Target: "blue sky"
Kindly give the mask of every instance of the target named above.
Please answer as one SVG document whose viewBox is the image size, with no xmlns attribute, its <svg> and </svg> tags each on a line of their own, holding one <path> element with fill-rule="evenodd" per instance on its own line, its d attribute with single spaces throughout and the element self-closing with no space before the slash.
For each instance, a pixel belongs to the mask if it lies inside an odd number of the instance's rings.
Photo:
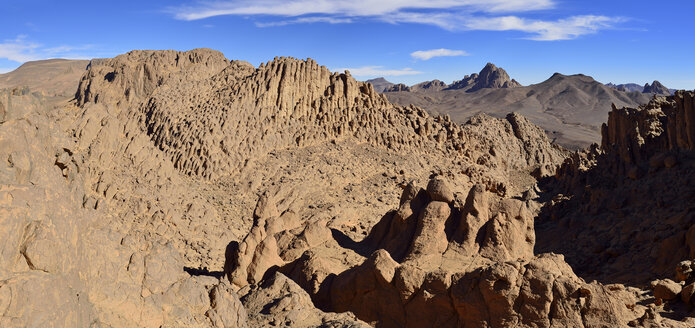
<svg viewBox="0 0 695 328">
<path fill-rule="evenodd" d="M 307 0 L 129 1 L 74 1 L 0 0 L 0 72 L 8 71 L 29 60 L 52 58 L 81 58 L 110 57 L 135 49 L 171 49 L 184 50 L 205 47 L 222 51 L 227 58 L 245 60 L 257 65 L 276 56 L 309 57 L 334 70 L 347 68 L 360 80 L 383 75 L 391 81 L 410 84 L 433 79 L 449 82 L 478 71 L 489 61 L 506 69 L 512 77 L 525 85 L 542 82 L 556 72 L 567 74 L 584 73 L 604 83 L 645 83 L 657 79 L 672 88 L 695 89 L 695 25 L 691 16 L 695 13 L 695 0 L 662 1 L 496 0 L 380 0 Z"/>
</svg>

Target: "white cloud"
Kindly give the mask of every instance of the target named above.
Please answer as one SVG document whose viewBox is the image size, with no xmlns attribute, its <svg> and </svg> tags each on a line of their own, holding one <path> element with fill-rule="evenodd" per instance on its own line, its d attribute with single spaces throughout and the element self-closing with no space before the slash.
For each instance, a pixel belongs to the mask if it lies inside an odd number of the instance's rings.
<svg viewBox="0 0 695 328">
<path fill-rule="evenodd" d="M 26 35 L 19 35 L 14 39 L 4 40 L 0 45 L 0 59 L 6 59 L 12 61 L 21 63 L 29 61 L 53 58 L 90 59 L 85 55 L 80 52 L 92 48 L 92 45 L 75 46 L 61 46 L 48 48 L 34 42 L 28 41 Z"/>
<path fill-rule="evenodd" d="M 30 42 L 26 41 L 26 36 L 21 35 L 14 39 L 6 40 L 2 43 L 0 43 L 0 58 L 9 59 L 7 60 L 18 62 L 24 62 L 39 59 L 39 58 L 35 53 L 39 46 L 40 45 Z"/>
<path fill-rule="evenodd" d="M 402 23 L 416 23 L 432 25 L 451 31 L 471 31 L 475 30 L 490 31 L 519 31 L 531 34 L 527 39 L 539 41 L 549 41 L 574 39 L 583 35 L 595 33 L 603 29 L 611 28 L 616 24 L 626 22 L 626 18 L 589 15 L 574 16 L 554 21 L 534 20 L 513 16 L 484 17 L 480 16 L 462 15 L 451 13 L 428 14 L 408 12 L 410 13 L 398 13 L 380 18 L 384 21 L 395 24 Z"/>
<path fill-rule="evenodd" d="M 445 57 L 466 56 L 470 55 L 466 52 L 461 50 L 455 50 L 440 48 L 442 49 L 437 49 L 416 51 L 410 54 L 412 58 L 423 60 L 428 60 L 432 58 L 439 57 Z"/>
<path fill-rule="evenodd" d="M 317 23 L 342 24 L 349 23 L 353 23 L 352 19 L 348 18 L 321 17 L 303 17 L 292 20 L 276 21 L 278 22 L 261 23 L 257 22 L 255 26 L 262 27 L 269 27 L 284 26 L 294 24 Z"/>
<path fill-rule="evenodd" d="M 364 67 L 350 68 L 339 68 L 333 69 L 333 71 L 340 72 L 347 70 L 351 75 L 356 76 L 364 77 L 377 76 L 395 76 L 416 75 L 424 73 L 422 72 L 413 70 L 412 68 L 394 69 L 386 69 L 382 66 L 362 66 Z"/>
<path fill-rule="evenodd" d="M 14 70 L 16 68 L 0 68 L 0 74 L 2 74 L 10 72 Z"/>
<path fill-rule="evenodd" d="M 582 35 L 595 33 L 600 30 L 612 27 L 616 23 L 625 22 L 624 18 L 614 18 L 603 16 L 586 15 L 584 16 L 574 16 L 564 19 L 552 21 L 529 20 L 513 16 L 509 16 L 489 18 L 474 18 L 465 23 L 465 27 L 472 30 L 507 31 L 511 30 L 522 31 L 534 35 L 528 38 L 532 40 L 543 41 L 565 40 L 577 38 Z"/>
<path fill-rule="evenodd" d="M 408 10 L 428 9 L 433 10 L 440 9 L 466 9 L 470 11 L 491 13 L 508 12 L 520 12 L 555 8 L 555 0 L 432 0 L 428 1 L 416 0 L 387 0 L 383 1 L 363 0 L 230 0 L 214 2 L 201 2 L 196 6 L 187 6 L 171 9 L 177 19 L 188 20 L 195 20 L 224 15 L 263 15 L 286 16 L 297 16 L 314 14 L 331 15 L 338 15 L 354 17 L 377 16 Z"/>
<path fill-rule="evenodd" d="M 170 10 L 178 20 L 196 20 L 225 15 L 275 17 L 277 21 L 257 22 L 257 26 L 262 27 L 283 26 L 292 24 L 313 23 L 351 23 L 366 20 L 376 20 L 395 24 L 408 23 L 431 25 L 452 31 L 469 31 L 474 30 L 497 31 L 520 31 L 531 35 L 526 39 L 541 41 L 563 40 L 572 39 L 604 29 L 612 28 L 614 25 L 626 21 L 622 18 L 593 15 L 572 16 L 555 20 L 540 20 L 523 18 L 518 14 L 533 11 L 555 9 L 557 0 L 387 0 L 380 1 L 366 0 L 226 0 L 214 2 L 203 2 L 198 0 L 195 5 L 174 8 Z"/>
</svg>

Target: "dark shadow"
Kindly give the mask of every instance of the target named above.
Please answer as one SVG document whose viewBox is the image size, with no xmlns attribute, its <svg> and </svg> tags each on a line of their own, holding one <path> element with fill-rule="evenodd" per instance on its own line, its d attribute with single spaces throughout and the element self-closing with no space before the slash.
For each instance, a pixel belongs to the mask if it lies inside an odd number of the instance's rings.
<svg viewBox="0 0 695 328">
<path fill-rule="evenodd" d="M 108 81 L 109 82 L 113 82 L 115 78 L 115 72 L 110 72 L 105 75 L 104 80 Z"/>
<path fill-rule="evenodd" d="M 228 273 L 232 272 L 235 268 L 237 261 L 238 263 L 237 255 L 237 251 L 239 247 L 239 242 L 235 241 L 231 241 L 226 247 L 225 252 L 225 259 L 223 271 L 224 273 Z"/>
<path fill-rule="evenodd" d="M 371 253 L 367 246 L 362 243 L 354 241 L 348 236 L 341 231 L 333 228 L 330 228 L 332 236 L 337 243 L 343 248 L 349 249 L 364 257 L 368 257 Z"/>
<path fill-rule="evenodd" d="M 659 313 L 662 317 L 670 319 L 677 321 L 681 321 L 689 317 L 693 317 L 693 307 L 680 301 L 680 298 L 674 301 L 668 302 L 664 305 L 664 311 Z"/>
<path fill-rule="evenodd" d="M 221 271 L 210 271 L 206 268 L 198 268 L 184 267 L 184 271 L 188 273 L 189 275 L 194 276 L 206 276 L 213 277 L 219 279 L 223 277 L 225 272 Z"/>
<path fill-rule="evenodd" d="M 104 80 L 111 82 L 113 82 L 114 79 L 116 79 L 116 72 L 109 72 L 111 73 L 107 73 L 104 77 Z"/>
<path fill-rule="evenodd" d="M 695 151 L 671 151 L 678 157 L 678 164 L 672 168 L 650 166 L 649 161 L 644 160 L 635 164 L 626 164 L 620 159 L 603 153 L 595 157 L 596 165 L 585 171 L 567 171 L 560 178 L 548 177 L 539 180 L 539 202 L 546 202 L 535 221 L 536 242 L 534 252 L 562 254 L 575 273 L 587 281 L 595 280 L 604 284 L 617 283 L 646 289 L 652 279 L 673 278 L 677 263 L 689 259 L 688 244 L 684 234 L 695 225 L 695 189 Z M 652 156 L 643 155 L 647 160 Z"/>
</svg>

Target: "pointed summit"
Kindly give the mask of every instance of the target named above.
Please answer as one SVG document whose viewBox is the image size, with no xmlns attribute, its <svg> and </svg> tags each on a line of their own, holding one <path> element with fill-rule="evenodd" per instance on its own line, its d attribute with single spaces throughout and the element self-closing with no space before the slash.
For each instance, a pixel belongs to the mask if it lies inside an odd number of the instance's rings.
<svg viewBox="0 0 695 328">
<path fill-rule="evenodd" d="M 645 84 L 643 91 L 643 93 L 652 93 L 660 95 L 671 95 L 671 91 L 666 87 L 658 81 L 654 80 L 651 85 L 649 83 Z"/>
<path fill-rule="evenodd" d="M 510 78 L 506 71 L 503 69 L 498 67 L 491 63 L 487 63 L 485 67 L 477 74 L 473 74 L 451 84 L 447 89 L 466 89 L 467 92 L 472 92 L 486 88 L 512 88 L 521 86 L 522 85 L 515 80 Z"/>
</svg>

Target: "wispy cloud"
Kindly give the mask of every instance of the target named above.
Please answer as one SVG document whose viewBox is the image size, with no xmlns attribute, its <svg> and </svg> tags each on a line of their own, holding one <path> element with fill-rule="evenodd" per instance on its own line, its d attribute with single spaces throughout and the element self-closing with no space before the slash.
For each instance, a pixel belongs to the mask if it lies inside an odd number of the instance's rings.
<svg viewBox="0 0 695 328">
<path fill-rule="evenodd" d="M 349 18 L 320 17 L 302 17 L 297 19 L 272 22 L 264 23 L 258 22 L 254 23 L 259 27 L 270 27 L 283 26 L 295 24 L 318 23 L 340 24 L 351 23 L 354 21 Z"/>
<path fill-rule="evenodd" d="M 455 50 L 440 48 L 442 49 L 437 49 L 416 51 L 410 54 L 412 58 L 423 60 L 428 60 L 437 57 L 445 57 L 466 56 L 470 55 L 466 52 L 461 50 Z"/>
<path fill-rule="evenodd" d="M 81 52 L 85 51 L 93 47 L 91 45 L 71 46 L 64 45 L 55 47 L 46 47 L 38 43 L 29 41 L 27 35 L 19 35 L 14 39 L 4 40 L 0 45 L 0 58 L 20 63 L 28 61 L 55 58 L 88 59 L 90 58 Z"/>
<path fill-rule="evenodd" d="M 196 20 L 225 15 L 234 15 L 248 17 L 258 16 L 275 18 L 279 20 L 255 23 L 260 27 L 283 26 L 293 24 L 322 23 L 351 23 L 367 20 L 376 20 L 395 24 L 410 23 L 433 25 L 451 31 L 469 31 L 474 30 L 497 31 L 518 31 L 530 34 L 526 39 L 544 41 L 573 39 L 583 35 L 595 33 L 600 30 L 612 28 L 617 24 L 624 22 L 625 18 L 596 15 L 578 15 L 551 20 L 525 19 L 522 14 L 532 11 L 556 9 L 558 0 L 391 0 L 387 1 L 355 0 L 225 0 L 214 2 L 196 2 L 192 5 L 173 8 L 169 10 L 178 20 Z"/>
<path fill-rule="evenodd" d="M 556 0 L 432 0 L 428 1 L 416 0 L 395 0 L 383 1 L 361 0 L 229 0 L 228 1 L 206 2 L 200 2 L 196 5 L 179 7 L 172 10 L 177 19 L 188 20 L 195 20 L 224 15 L 254 15 L 299 16 L 313 14 L 338 15 L 354 17 L 377 16 L 408 10 L 465 8 L 472 11 L 493 13 L 506 12 L 519 12 L 554 8 Z"/>
<path fill-rule="evenodd" d="M 21 35 L 14 39 L 6 40 L 2 43 L 0 43 L 0 58 L 2 58 L 17 62 L 24 62 L 38 59 L 38 57 L 35 53 L 39 46 L 39 45 L 34 43 L 26 41 L 26 36 Z"/>
<path fill-rule="evenodd" d="M 348 68 L 337 68 L 332 70 L 335 71 L 340 72 L 348 70 L 353 76 L 365 77 L 378 76 L 397 76 L 416 75 L 424 73 L 422 72 L 413 70 L 412 68 L 394 69 L 386 69 L 382 66 L 362 66 L 364 67 Z"/>
<path fill-rule="evenodd" d="M 452 13 L 429 14 L 408 12 L 409 13 L 399 13 L 382 17 L 384 21 L 395 24 L 402 23 L 416 23 L 434 25 L 450 31 L 469 31 L 473 30 L 492 31 L 518 31 L 530 34 L 526 39 L 538 41 L 550 41 L 574 39 L 580 36 L 595 33 L 603 29 L 608 29 L 627 20 L 626 18 L 588 15 L 573 16 L 553 21 L 527 19 L 516 16 L 501 16 L 495 17 L 463 15 Z"/>
<path fill-rule="evenodd" d="M 595 33 L 602 29 L 610 28 L 615 24 L 623 22 L 627 19 L 620 17 L 612 17 L 588 15 L 582 16 L 573 16 L 568 18 L 555 21 L 551 21 L 529 20 L 513 16 L 509 16 L 490 18 L 475 18 L 468 21 L 465 26 L 470 29 L 480 30 L 501 31 L 508 31 L 513 30 L 526 32 L 534 35 L 528 38 L 532 40 L 543 41 L 565 40 L 577 38 L 582 35 Z"/>
</svg>

